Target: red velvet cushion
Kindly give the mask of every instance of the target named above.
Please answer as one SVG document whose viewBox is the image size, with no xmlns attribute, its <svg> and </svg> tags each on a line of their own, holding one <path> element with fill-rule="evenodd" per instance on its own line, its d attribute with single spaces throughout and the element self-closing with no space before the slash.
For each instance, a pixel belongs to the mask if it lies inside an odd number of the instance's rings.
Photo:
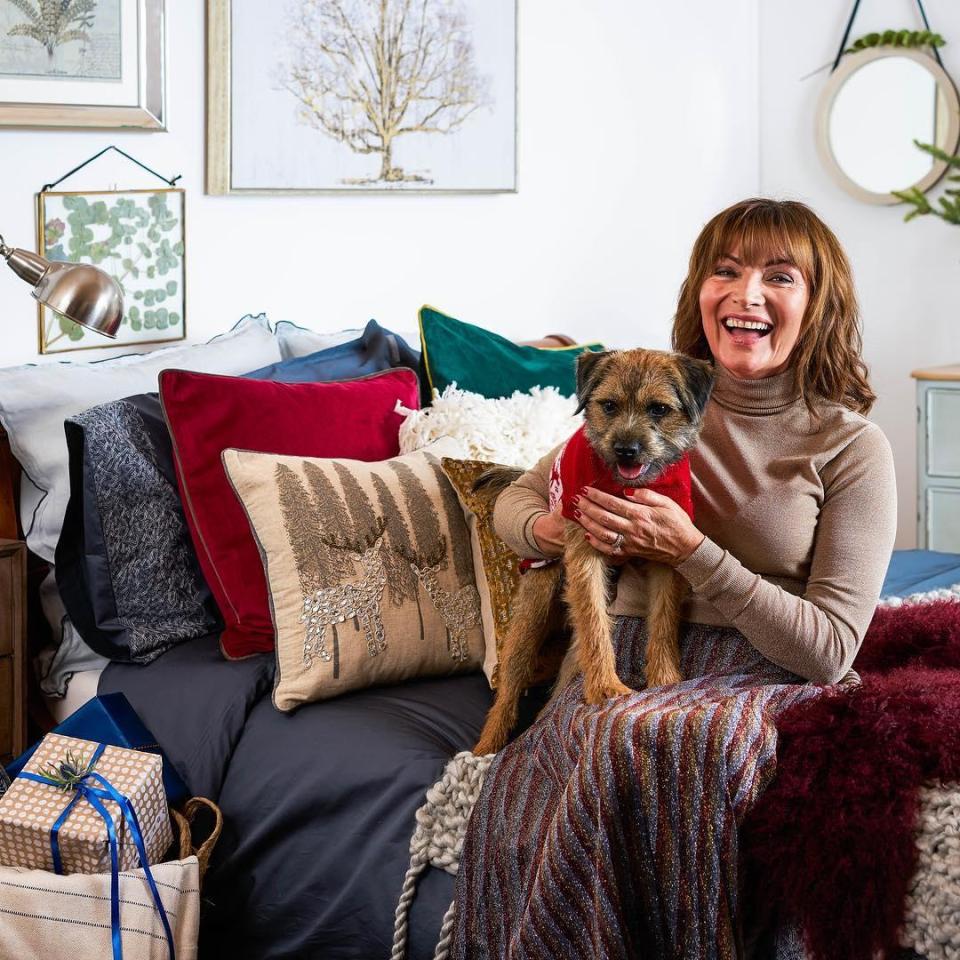
<svg viewBox="0 0 960 960">
<path fill-rule="evenodd" d="M 181 499 L 203 573 L 220 608 L 225 625 L 220 647 L 227 658 L 238 658 L 274 649 L 274 634 L 261 558 L 242 506 L 234 494 L 221 463 L 221 453 L 227 446 L 282 455 L 349 458 L 373 463 L 399 454 L 398 432 L 402 417 L 393 411 L 398 399 L 410 409 L 418 407 L 417 376 L 408 369 L 394 369 L 356 380 L 327 383 L 285 383 L 173 370 L 160 373 L 160 398 L 172 440 Z"/>
</svg>

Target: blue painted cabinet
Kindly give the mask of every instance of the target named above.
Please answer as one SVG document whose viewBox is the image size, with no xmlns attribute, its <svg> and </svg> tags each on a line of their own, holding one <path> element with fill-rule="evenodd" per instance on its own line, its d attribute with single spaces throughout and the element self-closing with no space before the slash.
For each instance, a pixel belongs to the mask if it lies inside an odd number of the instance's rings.
<svg viewBox="0 0 960 960">
<path fill-rule="evenodd" d="M 917 440 L 918 462 L 917 486 L 918 504 L 918 548 L 960 553 L 960 364 L 915 370 L 912 375 L 917 381 L 918 429 Z"/>
</svg>

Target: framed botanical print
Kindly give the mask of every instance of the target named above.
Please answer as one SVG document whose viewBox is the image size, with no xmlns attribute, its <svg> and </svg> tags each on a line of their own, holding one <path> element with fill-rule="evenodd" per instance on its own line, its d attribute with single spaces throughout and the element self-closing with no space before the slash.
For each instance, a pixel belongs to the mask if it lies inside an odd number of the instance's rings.
<svg viewBox="0 0 960 960">
<path fill-rule="evenodd" d="M 132 127 L 165 130 L 164 31 L 164 0 L 0 0 L 0 125 L 54 127 Z"/>
<path fill-rule="evenodd" d="M 39 304 L 39 349 L 42 354 L 129 344 L 143 344 L 179 340 L 186 336 L 184 190 L 176 189 L 91 192 L 45 192 L 38 195 L 38 252 L 47 259 L 91 263 L 109 273 L 120 285 L 124 302 L 124 315 L 116 340 L 110 340 Z"/>
<path fill-rule="evenodd" d="M 513 192 L 516 188 L 516 0 L 281 0 L 268 4 L 253 0 L 207 0 L 207 190 L 209 194 L 311 192 Z"/>
</svg>

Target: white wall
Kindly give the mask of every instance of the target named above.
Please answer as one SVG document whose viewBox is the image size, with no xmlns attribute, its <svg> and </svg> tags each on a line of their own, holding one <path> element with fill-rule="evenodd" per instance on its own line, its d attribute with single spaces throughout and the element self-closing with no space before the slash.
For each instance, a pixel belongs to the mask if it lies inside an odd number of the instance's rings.
<svg viewBox="0 0 960 960">
<path fill-rule="evenodd" d="M 814 128 L 817 99 L 829 73 L 829 68 L 806 80 L 799 79 L 835 57 L 851 5 L 844 3 L 804 3 L 801 15 L 795 0 L 764 0 L 760 5 L 760 190 L 767 195 L 800 199 L 810 204 L 835 231 L 852 261 L 863 313 L 865 354 L 878 401 L 871 416 L 889 437 L 895 454 L 899 495 L 898 548 L 916 546 L 915 382 L 909 375 L 914 368 L 960 361 L 960 230 L 931 217 L 905 224 L 903 206 L 880 207 L 856 201 L 834 184 L 819 161 L 815 147 Z M 923 29 L 916 6 L 903 0 L 877 0 L 861 6 L 850 39 L 887 28 Z M 960 6 L 950 0 L 930 0 L 925 5 L 932 28 L 948 40 L 940 55 L 954 80 L 960 78 Z"/>
<path fill-rule="evenodd" d="M 168 0 L 168 133 L 3 130 L 0 134 L 0 230 L 13 245 L 35 246 L 33 195 L 40 185 L 112 142 L 165 173 L 181 173 L 188 192 L 188 328 L 191 339 L 206 339 L 251 310 L 325 329 L 362 325 L 370 316 L 399 331 L 414 330 L 417 307 L 424 301 L 513 337 L 560 331 L 622 345 L 666 346 L 670 318 L 692 240 L 705 220 L 727 203 L 757 192 L 809 202 L 837 232 L 853 261 L 864 313 L 865 352 L 880 399 L 873 414 L 894 445 L 900 490 L 900 547 L 915 545 L 915 420 L 913 368 L 960 358 L 956 299 L 960 285 L 960 232 L 934 220 L 902 224 L 902 209 L 861 204 L 836 187 L 818 162 L 813 137 L 815 105 L 828 71 L 800 80 L 834 56 L 850 5 L 822 0 L 798 8 L 792 0 L 690 0 L 682 4 L 639 4 L 632 0 L 519 0 L 519 193 L 493 196 L 401 196 L 205 197 L 202 192 L 204 145 L 204 13 L 202 0 Z M 4 269 L 0 273 L 0 365 L 37 360 L 35 310 L 23 284 Z M 916 9 L 902 0 L 878 0 L 862 6 L 853 35 L 888 27 L 920 27 Z M 960 7 L 945 0 L 928 0 L 931 25 L 953 41 L 941 51 L 948 70 L 960 77 Z M 104 161 L 68 183 L 76 189 L 151 185 L 154 181 L 125 164 Z M 90 351 L 74 357 L 88 359 L 110 354 Z"/>
<path fill-rule="evenodd" d="M 655 4 L 618 0 L 588 5 L 579 0 L 519 0 L 519 193 L 493 196 L 392 196 L 204 197 L 204 6 L 201 0 L 167 0 L 169 133 L 2 130 L 0 134 L 0 230 L 12 245 L 35 248 L 33 195 L 41 186 L 111 142 L 169 176 L 180 172 L 187 195 L 187 310 L 189 339 L 204 339 L 224 329 L 246 312 L 266 311 L 272 320 L 296 319 L 322 330 L 362 325 L 370 316 L 400 332 L 416 329 L 416 309 L 425 302 L 517 338 L 559 331 L 621 345 L 666 346 L 670 318 L 692 238 L 719 207 L 757 190 L 757 66 L 753 56 L 729 60 L 728 47 L 756 50 L 757 0 Z M 5 269 L 0 272 L 0 307 L 3 313 L 0 365 L 37 360 L 35 307 L 24 284 Z M 105 159 L 61 188 L 85 189 L 157 185 L 135 168 Z M 94 359 L 103 352 L 57 356 Z"/>
</svg>

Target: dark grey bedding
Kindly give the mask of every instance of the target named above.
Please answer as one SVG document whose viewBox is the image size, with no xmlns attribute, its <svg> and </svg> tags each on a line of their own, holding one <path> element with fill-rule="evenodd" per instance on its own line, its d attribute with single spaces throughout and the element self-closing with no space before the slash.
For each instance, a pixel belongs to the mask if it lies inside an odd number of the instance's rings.
<svg viewBox="0 0 960 960">
<path fill-rule="evenodd" d="M 112 663 L 101 676 L 99 693 L 123 692 L 164 749 L 193 794 L 210 797 L 220 805 L 226 822 L 204 886 L 201 957 L 367 960 L 390 957 L 394 912 L 409 858 L 408 843 L 415 827 L 414 814 L 450 756 L 474 743 L 492 696 L 482 674 L 405 683 L 401 686 L 372 689 L 304 707 L 290 716 L 276 711 L 269 700 L 274 666 L 268 654 L 235 662 L 224 661 L 212 636 L 177 646 L 146 666 Z M 409 958 L 432 958 L 444 911 L 453 897 L 453 877 L 430 868 L 420 882 L 410 921 Z"/>
</svg>

